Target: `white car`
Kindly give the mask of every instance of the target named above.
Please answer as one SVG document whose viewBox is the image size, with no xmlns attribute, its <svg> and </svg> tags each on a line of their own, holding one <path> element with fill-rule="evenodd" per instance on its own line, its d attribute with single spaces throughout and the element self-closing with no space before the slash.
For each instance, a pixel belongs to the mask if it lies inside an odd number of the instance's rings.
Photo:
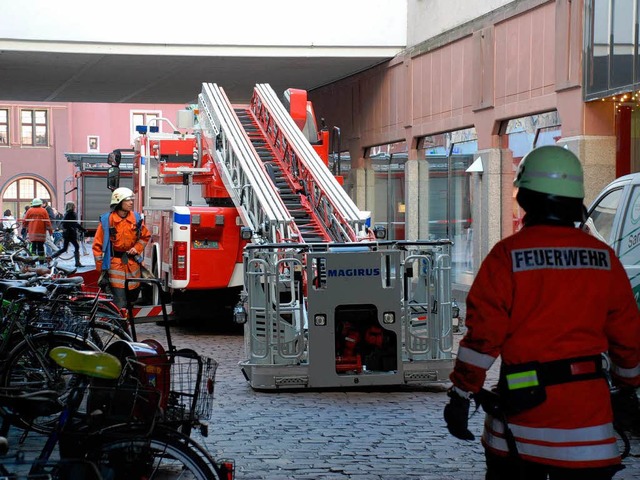
<svg viewBox="0 0 640 480">
<path fill-rule="evenodd" d="M 635 173 L 618 178 L 603 189 L 588 209 L 588 218 L 585 224 L 585 228 L 613 248 L 625 268 L 630 279 L 637 303 L 640 299 L 640 173 Z"/>
</svg>

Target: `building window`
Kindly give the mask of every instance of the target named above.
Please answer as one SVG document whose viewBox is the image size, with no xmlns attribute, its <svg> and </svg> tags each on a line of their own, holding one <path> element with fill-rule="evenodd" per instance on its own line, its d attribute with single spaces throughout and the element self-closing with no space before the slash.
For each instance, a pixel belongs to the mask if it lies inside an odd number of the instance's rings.
<svg viewBox="0 0 640 480">
<path fill-rule="evenodd" d="M 39 198 L 45 201 L 51 201 L 51 195 L 48 189 L 44 184 L 37 180 L 32 178 L 20 178 L 9 184 L 4 191 L 2 195 L 2 211 L 10 209 L 16 219 L 23 218 L 25 211 L 25 207 L 30 206 L 33 198 Z"/>
<path fill-rule="evenodd" d="M 21 110 L 21 141 L 22 145 L 31 146 L 48 146 L 48 119 L 47 110 L 32 110 Z"/>
<path fill-rule="evenodd" d="M 584 52 L 584 99 L 594 100 L 640 88 L 640 57 L 639 53 L 640 41 L 637 32 L 637 27 L 640 16 L 639 0 L 586 0 L 585 5 Z"/>
<path fill-rule="evenodd" d="M 405 165 L 408 157 L 406 141 L 378 146 L 371 147 L 367 155 L 371 162 L 371 167 L 374 171 L 375 185 L 375 201 L 371 210 L 372 218 L 376 224 L 384 224 L 387 229 L 387 238 L 391 240 L 405 240 L 405 213 L 406 209 L 405 188 Z"/>
<path fill-rule="evenodd" d="M 0 145 L 8 145 L 9 141 L 9 126 L 8 122 L 9 114 L 9 109 L 0 109 Z"/>
<path fill-rule="evenodd" d="M 137 131 L 136 132 L 136 127 L 141 126 L 158 126 L 160 131 L 162 131 L 162 122 L 158 122 L 157 119 L 161 117 L 161 111 L 131 111 L 131 144 L 133 145 L 136 139 L 139 135 Z"/>
<path fill-rule="evenodd" d="M 421 138 L 419 146 L 424 150 L 428 170 L 420 174 L 420 181 L 427 193 L 426 198 L 418 199 L 428 214 L 428 239 L 447 238 L 453 240 L 452 255 L 452 280 L 458 284 L 470 285 L 473 278 L 473 258 L 472 251 L 474 226 L 472 215 L 472 198 L 471 179 L 467 171 L 473 162 L 478 149 L 476 128 L 469 128 Z"/>
</svg>

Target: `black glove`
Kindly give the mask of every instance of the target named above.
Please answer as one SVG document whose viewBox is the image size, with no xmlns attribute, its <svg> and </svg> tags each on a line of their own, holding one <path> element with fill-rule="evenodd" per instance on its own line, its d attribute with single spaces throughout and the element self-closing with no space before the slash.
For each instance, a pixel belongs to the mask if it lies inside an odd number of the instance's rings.
<svg viewBox="0 0 640 480">
<path fill-rule="evenodd" d="M 612 392 L 611 398 L 614 421 L 616 426 L 629 431 L 640 428 L 640 403 L 635 388 L 625 386 L 617 389 Z"/>
<path fill-rule="evenodd" d="M 448 393 L 450 400 L 444 409 L 444 418 L 446 422 L 448 430 L 451 435 L 463 440 L 474 440 L 475 436 L 468 430 L 468 421 L 470 405 L 470 400 L 459 395 L 454 389 L 450 389 Z"/>
</svg>

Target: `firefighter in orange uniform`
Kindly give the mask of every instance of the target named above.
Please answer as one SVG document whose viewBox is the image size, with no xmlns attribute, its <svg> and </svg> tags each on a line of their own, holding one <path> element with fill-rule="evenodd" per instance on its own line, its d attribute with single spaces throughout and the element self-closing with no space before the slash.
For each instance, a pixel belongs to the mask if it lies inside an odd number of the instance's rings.
<svg viewBox="0 0 640 480">
<path fill-rule="evenodd" d="M 34 198 L 31 203 L 31 207 L 27 210 L 23 219 L 23 225 L 26 227 L 28 239 L 31 243 L 31 250 L 33 254 L 44 258 L 45 252 L 44 246 L 47 233 L 53 234 L 52 225 L 47 212 L 43 206 L 43 201 L 39 198 Z"/>
<path fill-rule="evenodd" d="M 124 187 L 113 190 L 110 205 L 111 211 L 101 215 L 92 248 L 97 270 L 102 272 L 99 282 L 104 288 L 108 277 L 108 283 L 117 306 L 126 307 L 127 299 L 124 288 L 126 278 L 141 278 L 141 272 L 140 263 L 144 249 L 150 238 L 150 234 L 139 214 L 133 211 L 134 194 L 130 189 Z M 136 282 L 129 282 L 128 286 L 130 298 L 135 300 L 140 284 Z"/>
<path fill-rule="evenodd" d="M 609 352 L 614 382 L 633 397 L 640 382 L 640 318 L 628 277 L 612 249 L 574 225 L 584 217 L 583 171 L 579 159 L 569 150 L 556 146 L 534 148 L 520 163 L 514 184 L 518 189 L 517 200 L 525 212 L 524 228 L 495 245 L 482 264 L 467 297 L 467 333 L 461 341 L 454 369 L 450 377 L 453 384 L 444 415 L 450 434 L 470 441 L 475 437 L 468 429 L 469 398 L 474 398 L 485 406 L 487 391 L 483 389 L 487 371 L 500 355 L 499 401 L 488 411 L 482 438 L 487 464 L 486 480 L 606 480 L 611 479 L 622 466 L 614 436 L 609 386 L 604 376 L 601 353 Z"/>
</svg>

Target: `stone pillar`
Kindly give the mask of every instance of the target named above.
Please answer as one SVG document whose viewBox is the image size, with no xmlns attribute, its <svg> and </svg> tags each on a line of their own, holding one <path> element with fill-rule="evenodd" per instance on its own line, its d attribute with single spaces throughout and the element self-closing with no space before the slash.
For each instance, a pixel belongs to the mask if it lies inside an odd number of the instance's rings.
<svg viewBox="0 0 640 480">
<path fill-rule="evenodd" d="M 616 136 L 575 136 L 563 138 L 558 141 L 558 145 L 566 146 L 574 153 L 578 156 L 582 163 L 584 172 L 585 194 L 585 205 L 589 206 L 599 192 L 609 183 L 615 179 L 616 167 Z"/>
<path fill-rule="evenodd" d="M 360 210 L 367 211 L 371 211 L 373 205 L 373 193 L 371 190 L 373 187 L 373 180 L 372 172 L 369 172 L 370 168 L 369 162 L 365 155 L 364 149 L 361 146 L 359 139 L 349 139 L 349 151 L 351 160 L 350 179 L 352 186 L 352 191 L 351 196 L 353 201 Z M 369 204 L 371 208 L 367 208 Z"/>
<path fill-rule="evenodd" d="M 511 154 L 509 150 L 494 148 L 478 151 L 476 156 L 482 159 L 483 172 L 479 173 L 472 173 L 472 202 L 473 254 L 474 276 L 483 260 L 490 250 L 503 236 L 503 227 L 506 220 L 511 222 L 512 208 L 511 200 L 512 190 L 507 187 L 511 184 L 513 176 L 511 167 L 507 170 L 506 166 L 511 164 Z"/>
<path fill-rule="evenodd" d="M 421 207 L 419 203 L 420 199 L 420 184 L 419 167 L 420 161 L 415 158 L 409 158 L 405 165 L 405 200 L 406 204 L 405 217 L 405 236 L 407 240 L 416 240 L 422 238 L 420 234 L 421 220 Z"/>
<path fill-rule="evenodd" d="M 426 238 L 428 223 L 428 166 L 425 160 L 425 152 L 423 148 L 419 148 L 418 142 L 414 142 L 408 153 L 408 159 L 405 165 L 405 238 L 408 240 L 416 240 Z"/>
</svg>

